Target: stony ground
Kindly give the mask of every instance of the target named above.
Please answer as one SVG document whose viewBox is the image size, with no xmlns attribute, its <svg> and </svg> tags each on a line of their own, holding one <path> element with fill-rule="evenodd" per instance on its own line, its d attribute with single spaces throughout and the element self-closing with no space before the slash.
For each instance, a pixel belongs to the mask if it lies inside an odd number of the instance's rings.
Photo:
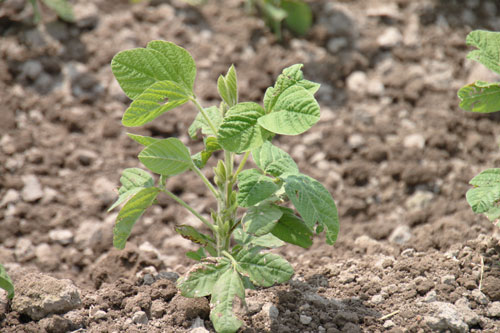
<svg viewBox="0 0 500 333">
<path fill-rule="evenodd" d="M 237 66 L 241 100 L 261 100 L 263 93 L 285 66 L 301 61 L 306 77 L 323 85 L 318 94 L 323 116 L 312 132 L 297 137 L 277 138 L 276 143 L 298 160 L 300 169 L 324 183 L 336 200 L 342 221 L 339 241 L 331 248 L 319 236 L 310 251 L 290 246 L 278 251 L 293 263 L 296 273 L 288 284 L 247 292 L 248 307 L 239 312 L 246 323 L 241 332 L 500 332 L 500 235 L 485 217 L 473 215 L 464 198 L 469 179 L 483 169 L 500 165 L 499 115 L 472 115 L 458 109 L 457 88 L 476 79 L 498 80 L 480 66 L 466 60 L 465 35 L 474 29 L 500 30 L 500 5 L 494 0 L 443 1 L 376 0 L 310 1 L 315 14 L 315 25 L 304 39 L 288 35 L 279 43 L 259 19 L 245 14 L 242 1 L 210 1 L 202 7 L 192 7 L 181 1 L 150 0 L 134 6 L 127 1 L 72 1 L 77 15 L 76 25 L 61 22 L 45 10 L 43 25 L 32 25 L 31 10 L 22 0 L 8 0 L 0 5 L 0 263 L 4 263 L 15 283 L 17 295 L 11 304 L 0 291 L 0 332 L 212 332 L 207 298 L 187 299 L 176 293 L 175 280 L 193 264 L 183 253 L 197 248 L 175 234 L 174 225 L 184 223 L 198 226 L 196 220 L 170 200 L 162 199 L 135 227 L 126 250 L 112 250 L 112 229 L 116 213 L 105 212 L 115 199 L 119 176 L 124 168 L 141 166 L 135 157 L 141 148 L 129 139 L 119 120 L 129 102 L 112 77 L 109 62 L 118 51 L 143 46 L 152 39 L 170 40 L 190 50 L 199 68 L 195 89 L 206 105 L 219 103 L 214 80 L 233 63 Z M 187 129 L 196 111 L 188 105 L 133 133 L 163 137 L 175 136 L 188 143 Z M 213 204 L 201 183 L 188 174 L 169 179 L 169 188 L 206 215 Z M 201 147 L 200 142 L 189 143 L 193 152 Z"/>
</svg>

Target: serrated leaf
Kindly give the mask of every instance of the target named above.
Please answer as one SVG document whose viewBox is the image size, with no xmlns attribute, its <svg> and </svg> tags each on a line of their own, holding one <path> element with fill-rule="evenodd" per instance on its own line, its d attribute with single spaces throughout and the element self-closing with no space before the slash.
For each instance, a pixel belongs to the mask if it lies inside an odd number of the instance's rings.
<svg viewBox="0 0 500 333">
<path fill-rule="evenodd" d="M 215 330 L 219 333 L 235 333 L 243 323 L 243 321 L 237 317 L 235 313 L 237 308 L 244 305 L 245 293 L 244 286 L 241 278 L 237 271 L 230 267 L 226 271 L 222 273 L 217 281 L 214 285 L 210 304 L 211 308 L 210 318 L 214 326 Z"/>
<path fill-rule="evenodd" d="M 108 209 L 108 212 L 112 210 L 124 202 L 144 188 L 150 187 L 154 187 L 154 180 L 150 174 L 143 170 L 138 168 L 128 168 L 123 171 L 121 176 L 120 181 L 122 185 L 119 189 L 119 197 L 117 201 Z"/>
<path fill-rule="evenodd" d="M 150 188 L 145 188 L 140 191 L 129 200 L 119 212 L 113 232 L 113 245 L 119 249 L 123 249 L 130 234 L 133 226 L 137 220 L 141 217 L 145 210 L 152 205 L 160 190 L 155 187 L 148 187 Z"/>
<path fill-rule="evenodd" d="M 270 204 L 261 205 L 255 206 L 250 207 L 246 213 L 242 221 L 244 230 L 248 233 L 257 236 L 261 236 L 266 234 L 270 232 L 275 226 L 277 222 L 282 215 L 282 211 L 275 205 Z"/>
<path fill-rule="evenodd" d="M 284 259 L 277 254 L 269 253 L 259 253 L 259 247 L 248 251 L 242 250 L 235 258 L 243 272 L 241 273 L 248 275 L 253 283 L 259 286 L 269 287 L 277 283 L 282 283 L 288 281 L 294 273 L 291 265 Z"/>
<path fill-rule="evenodd" d="M 188 130 L 190 137 L 194 139 L 197 138 L 197 130 L 201 129 L 202 134 L 208 136 L 216 136 L 218 133 L 214 133 L 211 127 L 201 112 L 196 115 L 196 118 L 190 126 Z M 221 111 L 217 107 L 213 106 L 208 108 L 204 109 L 205 113 L 212 123 L 217 130 L 218 130 L 223 119 Z"/>
<path fill-rule="evenodd" d="M 130 133 L 127 133 L 128 136 L 135 141 L 140 144 L 144 146 L 147 146 L 151 144 L 156 142 L 161 141 L 161 139 L 138 135 Z"/>
<path fill-rule="evenodd" d="M 298 217 L 299 216 L 294 215 L 293 210 L 284 207 L 280 207 L 283 213 L 283 214 L 276 225 L 271 231 L 271 234 L 275 236 L 285 242 L 299 246 L 306 249 L 313 245 L 312 241 L 313 233 L 309 227 L 307 227 L 303 220 Z"/>
<path fill-rule="evenodd" d="M 119 52 L 113 59 L 111 65 L 113 73 L 125 94 L 131 99 L 135 99 L 145 91 L 149 87 L 159 81 L 172 81 L 180 85 L 188 92 L 192 93 L 196 71 L 196 67 L 193 59 L 189 53 L 184 49 L 170 42 L 160 41 L 153 41 L 147 44 L 147 48 L 138 48 Z"/>
<path fill-rule="evenodd" d="M 297 173 L 299 170 L 296 164 L 289 154 L 277 147 L 272 144 L 267 140 L 263 145 L 251 151 L 253 159 L 258 167 L 266 173 L 277 177 L 283 173 L 287 172 L 292 173 Z"/>
<path fill-rule="evenodd" d="M 218 90 L 219 94 L 225 103 L 230 107 L 235 106 L 238 102 L 238 97 L 237 78 L 236 71 L 234 65 L 231 65 L 226 75 L 227 76 L 219 76 L 217 83 Z"/>
<path fill-rule="evenodd" d="M 71 5 L 67 0 L 42 0 L 45 5 L 55 11 L 59 17 L 65 21 L 70 22 L 74 22 L 75 20 L 72 6 Z"/>
<path fill-rule="evenodd" d="M 189 150 L 178 138 L 169 138 L 168 139 L 164 139 L 150 145 L 143 149 L 138 156 L 139 160 L 150 170 L 158 174 L 171 176 L 179 174 L 191 168 L 193 162 L 192 162 Z"/>
<path fill-rule="evenodd" d="M 285 90 L 279 97 L 276 102 L 271 113 L 265 115 L 258 119 L 258 124 L 271 132 L 279 134 L 292 135 L 300 134 L 306 131 L 319 121 L 320 115 L 319 105 L 312 94 L 302 87 L 298 85 L 294 85 Z"/>
<path fill-rule="evenodd" d="M 217 264 L 205 263 L 196 264 L 182 277 L 177 282 L 177 286 L 181 292 L 182 295 L 186 297 L 203 297 L 212 294 L 214 286 L 221 274 L 227 270 L 230 265 L 227 259 L 222 259 Z"/>
<path fill-rule="evenodd" d="M 179 234 L 184 238 L 189 240 L 195 243 L 200 244 L 203 246 L 210 245 L 215 245 L 215 241 L 210 237 L 200 233 L 196 229 L 191 226 L 187 225 L 179 225 L 175 227 L 175 231 Z"/>
<path fill-rule="evenodd" d="M 481 30 L 477 30 L 469 33 L 466 39 L 466 44 L 479 48 L 470 52 L 467 56 L 468 59 L 471 59 L 480 63 L 500 75 L 500 33 Z"/>
<path fill-rule="evenodd" d="M 240 103 L 230 108 L 227 112 L 220 126 L 217 136 L 219 144 L 226 150 L 239 153 L 251 150 L 260 146 L 270 134 L 267 131 L 260 126 L 259 126 L 257 122 L 260 117 L 264 116 L 265 112 L 263 108 L 256 103 L 250 102 L 243 103 Z"/>
<path fill-rule="evenodd" d="M 11 299 L 13 298 L 15 293 L 14 286 L 11 279 L 10 278 L 7 273 L 6 270 L 2 264 L 0 264 L 0 288 L 4 289 L 7 293 L 7 297 Z"/>
<path fill-rule="evenodd" d="M 500 185 L 500 168 L 494 168 L 490 169 L 487 169 L 483 171 L 470 180 L 469 184 L 473 185 L 474 186 L 487 186 Z"/>
<path fill-rule="evenodd" d="M 319 227 L 324 227 L 326 230 L 326 242 L 331 245 L 335 244 L 339 230 L 339 222 L 337 209 L 334 201 L 329 192 L 323 186 L 323 185 L 314 179 L 304 174 L 284 174 L 282 177 L 284 181 L 285 192 L 309 228 L 313 229 L 317 222 Z"/>
<path fill-rule="evenodd" d="M 488 113 L 500 111 L 500 83 L 491 83 L 480 81 L 475 82 L 463 87 L 459 90 L 458 95 L 461 101 L 460 106 L 463 110 L 467 111 L 483 113 Z"/>
<path fill-rule="evenodd" d="M 262 174 L 257 169 L 249 169 L 241 172 L 238 176 L 238 183 L 239 191 L 237 195 L 237 201 L 239 206 L 244 207 L 249 207 L 254 205 L 267 198 L 279 189 L 279 186 L 274 183 L 272 179 Z"/>
<path fill-rule="evenodd" d="M 282 9 L 286 11 L 287 15 L 285 19 L 285 23 L 290 30 L 299 35 L 305 35 L 311 27 L 312 21 L 312 13 L 310 7 L 304 2 L 300 0 L 282 0 L 281 5 Z"/>
<path fill-rule="evenodd" d="M 186 103 L 189 99 L 189 93 L 180 85 L 172 81 L 158 81 L 147 88 L 134 100 L 124 114 L 122 120 L 122 125 L 129 127 L 135 127 L 143 125 L 153 120 L 164 113 Z"/>
</svg>

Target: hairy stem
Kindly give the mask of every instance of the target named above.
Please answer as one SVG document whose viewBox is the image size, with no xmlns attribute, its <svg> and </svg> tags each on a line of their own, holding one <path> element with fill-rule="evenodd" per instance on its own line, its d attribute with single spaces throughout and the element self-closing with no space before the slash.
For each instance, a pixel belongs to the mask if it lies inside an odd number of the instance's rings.
<svg viewBox="0 0 500 333">
<path fill-rule="evenodd" d="M 197 108 L 201 113 L 207 122 L 214 134 L 217 134 L 217 130 L 216 128 L 210 119 L 201 105 L 196 97 L 190 97 L 191 101 L 194 103 Z"/>
<path fill-rule="evenodd" d="M 194 172 L 198 174 L 198 175 L 206 185 L 210 191 L 214 194 L 215 198 L 218 199 L 220 198 L 220 194 L 219 193 L 212 184 L 201 171 L 197 166 L 193 164 L 191 168 Z"/>
<path fill-rule="evenodd" d="M 234 181 L 235 181 L 238 175 L 243 169 L 250 154 L 250 151 L 247 151 L 244 155 L 242 160 L 239 165 L 234 175 Z"/>
</svg>

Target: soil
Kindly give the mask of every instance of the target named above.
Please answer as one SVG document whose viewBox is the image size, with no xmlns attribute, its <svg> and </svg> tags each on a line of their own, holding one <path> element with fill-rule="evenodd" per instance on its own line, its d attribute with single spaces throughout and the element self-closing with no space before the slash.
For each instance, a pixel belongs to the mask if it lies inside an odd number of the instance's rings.
<svg viewBox="0 0 500 333">
<path fill-rule="evenodd" d="M 306 78 L 323 84 L 318 94 L 323 118 L 308 134 L 292 137 L 277 137 L 274 142 L 296 158 L 301 170 L 322 182 L 332 194 L 340 211 L 341 230 L 337 244 L 329 247 L 319 235 L 310 251 L 291 246 L 278 250 L 296 269 L 290 283 L 247 292 L 247 306 L 240 314 L 245 323 L 240 332 L 500 332 L 500 232 L 483 216 L 474 215 L 465 200 L 469 180 L 482 169 L 500 166 L 499 116 L 470 114 L 458 109 L 457 89 L 477 79 L 499 81 L 483 67 L 465 59 L 468 49 L 464 37 L 473 29 L 500 30 L 500 5 L 494 0 L 443 1 L 375 0 L 310 1 L 315 16 L 313 29 L 301 39 L 286 33 L 280 43 L 259 18 L 245 14 L 243 1 L 212 1 L 195 8 L 180 0 L 140 2 L 95 0 L 73 2 L 77 16 L 75 25 L 58 21 L 52 12 L 44 9 L 42 25 L 32 24 L 32 9 L 22 0 L 7 0 L 0 5 L 0 258 L 20 291 L 23 277 L 41 274 L 72 281 L 79 291 L 81 303 L 76 309 L 35 320 L 15 310 L 0 291 L 0 332 L 212 332 L 208 298 L 188 299 L 178 295 L 174 280 L 194 263 L 184 253 L 197 248 L 176 234 L 173 226 L 182 223 L 200 227 L 196 219 L 171 200 L 162 198 L 135 226 L 125 251 L 112 248 L 112 228 L 117 212 L 106 213 L 116 194 L 122 169 L 141 166 L 136 157 L 141 148 L 126 136 L 126 131 L 158 137 L 177 137 L 188 143 L 187 130 L 197 111 L 188 104 L 142 128 L 125 129 L 119 121 L 129 102 L 112 76 L 109 60 L 121 50 L 144 46 L 152 39 L 170 40 L 184 47 L 193 55 L 198 67 L 195 90 L 205 105 L 218 104 L 216 78 L 234 63 L 238 71 L 240 100 L 258 101 L 284 67 L 301 61 Z M 202 183 L 188 173 L 168 179 L 168 188 L 206 215 L 214 204 Z M 189 142 L 192 152 L 201 149 L 201 142 Z"/>
</svg>

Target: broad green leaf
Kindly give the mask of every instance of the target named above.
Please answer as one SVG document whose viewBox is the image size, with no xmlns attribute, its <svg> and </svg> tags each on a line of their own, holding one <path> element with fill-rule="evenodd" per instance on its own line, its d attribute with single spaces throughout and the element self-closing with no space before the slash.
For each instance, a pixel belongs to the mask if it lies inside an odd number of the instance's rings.
<svg viewBox="0 0 500 333">
<path fill-rule="evenodd" d="M 241 172 L 238 176 L 238 182 L 239 192 L 237 195 L 237 201 L 240 207 L 249 207 L 254 205 L 267 198 L 279 189 L 279 186 L 274 183 L 272 179 L 262 174 L 257 169 L 249 169 Z"/>
<path fill-rule="evenodd" d="M 304 64 L 296 64 L 289 67 L 285 68 L 282 72 L 278 77 L 274 86 L 267 89 L 265 93 L 264 100 L 264 107 L 267 113 L 273 109 L 276 102 L 280 95 L 288 88 L 296 84 L 303 79 L 303 74 L 301 70 Z"/>
<path fill-rule="evenodd" d="M 158 174 L 172 176 L 183 172 L 191 168 L 193 164 L 188 148 L 177 138 L 169 138 L 167 139 L 163 139 L 144 148 L 138 156 L 139 160 L 150 170 Z"/>
<path fill-rule="evenodd" d="M 190 251 L 186 252 L 186 257 L 197 261 L 201 261 L 203 259 L 207 257 L 207 256 L 203 247 L 201 247 L 196 251 Z"/>
<path fill-rule="evenodd" d="M 462 87 L 457 94 L 461 101 L 460 106 L 463 110 L 482 113 L 488 113 L 500 111 L 500 83 L 491 83 L 480 81 L 475 81 L 477 82 Z"/>
<path fill-rule="evenodd" d="M 0 288 L 4 289 L 7 293 L 7 297 L 11 300 L 14 296 L 14 286 L 11 279 L 10 278 L 7 273 L 6 270 L 2 264 L 0 264 Z"/>
<path fill-rule="evenodd" d="M 252 238 L 249 243 L 255 246 L 259 246 L 265 248 L 277 248 L 282 246 L 286 244 L 284 242 L 270 233 L 269 233 L 259 237 L 252 237 Z"/>
<path fill-rule="evenodd" d="M 251 206 L 247 211 L 242 221 L 243 227 L 247 233 L 257 236 L 261 236 L 266 234 L 270 232 L 275 226 L 278 220 L 282 216 L 282 212 L 276 205 L 266 204 L 265 205 Z"/>
<path fill-rule="evenodd" d="M 213 245 L 216 243 L 215 242 L 212 238 L 200 233 L 196 229 L 191 226 L 187 225 L 179 225 L 175 227 L 175 231 L 179 234 L 184 238 L 189 240 L 195 243 L 200 244 L 203 246 L 209 245 Z"/>
<path fill-rule="evenodd" d="M 75 20 L 73 10 L 71 4 L 66 0 L 42 0 L 45 5 L 55 11 L 60 18 L 68 22 L 74 22 Z"/>
<path fill-rule="evenodd" d="M 108 209 L 108 212 L 112 210 L 121 204 L 140 191 L 145 188 L 154 186 L 154 181 L 151 175 L 145 171 L 141 169 L 137 168 L 129 168 L 124 170 L 120 179 L 122 186 L 118 189 L 119 197 L 117 201 Z"/>
<path fill-rule="evenodd" d="M 300 0 L 282 0 L 281 3 L 282 8 L 288 13 L 285 19 L 285 23 L 290 30 L 299 35 L 305 35 L 311 27 L 312 21 L 312 14 L 311 10 L 308 5 L 304 2 Z"/>
<path fill-rule="evenodd" d="M 177 281 L 177 286 L 181 292 L 182 295 L 186 297 L 203 297 L 212 294 L 214 286 L 222 273 L 228 270 L 229 266 L 230 266 L 228 260 L 224 258 L 215 264 L 207 263 L 202 263 L 194 265 L 186 274 Z"/>
<path fill-rule="evenodd" d="M 147 208 L 151 206 L 156 198 L 160 190 L 156 186 L 143 189 L 132 197 L 124 206 L 120 211 L 117 218 L 113 233 L 113 245 L 119 249 L 123 249 L 130 234 L 133 226 Z"/>
<path fill-rule="evenodd" d="M 211 309 L 210 317 L 215 329 L 219 333 L 235 333 L 244 322 L 236 316 L 235 311 L 238 307 L 243 307 L 245 296 L 245 289 L 241 278 L 237 271 L 230 267 L 228 267 L 219 277 L 213 288 L 210 305 Z"/>
<path fill-rule="evenodd" d="M 172 81 L 158 81 L 143 91 L 131 104 L 124 114 L 122 120 L 122 125 L 129 127 L 135 127 L 143 125 L 153 120 L 162 114 L 181 105 L 186 103 L 189 99 L 189 93 L 180 85 Z"/>
<path fill-rule="evenodd" d="M 159 141 L 161 141 L 161 139 L 138 135 L 130 133 L 127 133 L 128 136 L 135 141 L 140 144 L 144 146 L 147 146 L 153 143 L 155 143 Z"/>
<path fill-rule="evenodd" d="M 277 254 L 269 253 L 258 253 L 259 247 L 248 251 L 242 250 L 235 258 L 242 270 L 242 274 L 249 276 L 252 282 L 258 286 L 269 287 L 277 283 L 282 283 L 288 281 L 294 273 L 291 265 L 284 259 Z"/>
<path fill-rule="evenodd" d="M 319 89 L 320 88 L 320 84 L 307 80 L 304 79 L 300 81 L 296 84 L 304 88 L 312 94 L 314 95 Z"/>
<path fill-rule="evenodd" d="M 306 131 L 319 121 L 320 115 L 319 105 L 312 94 L 304 88 L 298 85 L 294 85 L 285 90 L 278 98 L 273 108 L 272 112 L 258 119 L 258 124 L 271 132 L 279 134 L 292 135 L 300 134 Z"/>
<path fill-rule="evenodd" d="M 314 226 L 318 223 L 318 228 L 326 228 L 326 242 L 331 245 L 335 244 L 339 230 L 339 222 L 337 209 L 334 201 L 329 192 L 324 188 L 322 184 L 307 175 L 299 174 L 282 174 L 284 182 L 285 192 L 309 228 L 314 230 Z"/>
<path fill-rule="evenodd" d="M 230 108 L 227 112 L 220 126 L 217 138 L 220 145 L 226 150 L 239 153 L 251 150 L 260 146 L 270 134 L 267 131 L 260 126 L 259 126 L 257 122 L 260 117 L 264 116 L 265 112 L 263 108 L 256 103 L 250 102 L 243 103 L 240 103 Z"/>
<path fill-rule="evenodd" d="M 496 226 L 499 227 L 500 227 L 500 221 L 498 221 L 500 218 L 500 206 L 494 206 L 485 213 L 486 217 L 491 221 L 493 222 L 497 221 Z"/>
<path fill-rule="evenodd" d="M 487 186 L 500 185 L 500 168 L 491 168 L 493 169 L 488 169 L 483 171 L 472 179 L 470 180 L 469 184 L 473 185 L 474 186 Z"/>
<path fill-rule="evenodd" d="M 138 97 L 149 87 L 159 81 L 172 81 L 183 87 L 187 91 L 191 93 L 193 89 L 194 80 L 196 75 L 196 69 L 194 61 L 190 54 L 184 49 L 170 42 L 158 41 L 151 41 L 146 48 L 138 48 L 119 52 L 113 59 L 111 65 L 113 73 L 122 89 L 129 98 L 134 99 Z"/>
<path fill-rule="evenodd" d="M 498 185 L 479 187 L 473 188 L 467 191 L 466 196 L 467 201 L 475 213 L 484 213 L 495 207 L 500 200 L 500 184 L 496 184 Z"/>
<path fill-rule="evenodd" d="M 299 246 L 308 249 L 313 243 L 312 241 L 313 233 L 310 228 L 305 225 L 304 221 L 294 214 L 292 210 L 284 207 L 280 207 L 283 213 L 282 217 L 271 231 L 271 234 L 275 236 L 285 242 Z"/>
<path fill-rule="evenodd" d="M 479 48 L 470 52 L 467 56 L 468 59 L 471 59 L 480 63 L 500 75 L 500 33 L 481 30 L 477 30 L 469 33 L 466 39 L 466 44 Z"/>
<path fill-rule="evenodd" d="M 263 145 L 251 151 L 253 159 L 258 167 L 266 173 L 277 177 L 278 176 L 285 172 L 292 173 L 298 173 L 299 169 L 293 159 L 286 152 L 270 143 L 269 141 L 265 141 Z"/>
<path fill-rule="evenodd" d="M 200 128 L 203 135 L 211 136 L 215 136 L 218 134 L 213 132 L 212 128 L 209 125 L 207 121 L 201 112 L 197 114 L 195 119 L 191 125 L 188 130 L 190 137 L 194 139 L 197 138 L 197 132 Z M 217 130 L 222 122 L 223 119 L 221 111 L 217 107 L 213 106 L 208 108 L 204 109 L 205 113 L 212 123 Z"/>
<path fill-rule="evenodd" d="M 217 85 L 219 94 L 225 103 L 230 107 L 235 106 L 238 102 L 238 94 L 237 81 L 237 77 L 234 65 L 231 65 L 225 77 L 221 75 L 218 79 Z"/>
</svg>

